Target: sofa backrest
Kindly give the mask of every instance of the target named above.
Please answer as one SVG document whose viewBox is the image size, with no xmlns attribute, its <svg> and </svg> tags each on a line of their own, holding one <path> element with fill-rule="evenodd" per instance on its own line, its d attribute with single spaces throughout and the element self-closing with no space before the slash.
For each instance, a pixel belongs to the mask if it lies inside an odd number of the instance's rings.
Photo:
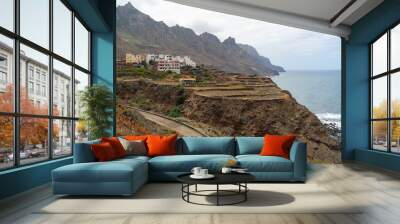
<svg viewBox="0 0 400 224">
<path fill-rule="evenodd" d="M 191 155 L 202 154 L 225 154 L 230 155 L 259 154 L 263 146 L 264 137 L 260 137 L 191 137 L 179 137 L 176 144 L 177 154 L 187 154 Z M 91 150 L 91 144 L 96 144 L 100 143 L 100 140 L 94 140 L 75 144 L 74 153 L 73 157 L 74 163 L 95 162 L 96 160 Z"/>
<path fill-rule="evenodd" d="M 177 143 L 177 154 L 187 154 L 191 155 L 202 154 L 218 154 L 235 155 L 235 142 L 233 137 L 181 137 Z"/>
<path fill-rule="evenodd" d="M 236 137 L 236 155 L 251 154 L 258 154 L 260 153 L 263 146 L 264 141 L 264 137 Z"/>
<path fill-rule="evenodd" d="M 79 143 L 75 143 L 73 157 L 73 161 L 74 163 L 78 163 L 95 162 L 96 160 L 91 150 L 91 145 L 100 143 L 100 140 L 92 140 L 94 141 L 90 141 Z"/>
</svg>

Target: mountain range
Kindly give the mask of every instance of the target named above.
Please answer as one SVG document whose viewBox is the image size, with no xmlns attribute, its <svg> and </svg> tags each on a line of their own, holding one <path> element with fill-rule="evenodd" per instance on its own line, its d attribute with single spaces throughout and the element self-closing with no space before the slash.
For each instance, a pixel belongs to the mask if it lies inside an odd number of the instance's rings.
<svg viewBox="0 0 400 224">
<path fill-rule="evenodd" d="M 227 72 L 238 73 L 264 75 L 276 75 L 284 71 L 283 67 L 272 64 L 268 58 L 260 55 L 255 48 L 249 45 L 237 43 L 234 38 L 230 37 L 221 42 L 215 35 L 206 32 L 198 35 L 191 29 L 177 25 L 170 27 L 163 22 L 157 22 L 149 16 L 141 12 L 129 2 L 125 4 L 117 7 L 117 57 L 121 59 L 125 58 L 126 53 L 142 54 L 149 53 L 158 53 L 185 56 L 184 55 L 190 56 L 197 64 L 202 64 L 216 68 Z"/>
</svg>

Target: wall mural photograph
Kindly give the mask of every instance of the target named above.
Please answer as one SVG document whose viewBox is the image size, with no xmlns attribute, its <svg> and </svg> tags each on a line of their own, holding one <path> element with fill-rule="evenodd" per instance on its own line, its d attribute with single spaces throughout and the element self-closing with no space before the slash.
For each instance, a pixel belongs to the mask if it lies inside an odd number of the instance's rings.
<svg viewBox="0 0 400 224">
<path fill-rule="evenodd" d="M 160 0 L 118 0 L 117 12 L 117 135 L 165 134 L 176 133 L 181 136 L 262 136 L 266 134 L 281 135 L 292 134 L 302 141 L 307 142 L 309 160 L 315 162 L 335 163 L 340 161 L 341 109 L 341 71 L 340 38 L 332 36 L 221 13 L 194 8 Z"/>
</svg>

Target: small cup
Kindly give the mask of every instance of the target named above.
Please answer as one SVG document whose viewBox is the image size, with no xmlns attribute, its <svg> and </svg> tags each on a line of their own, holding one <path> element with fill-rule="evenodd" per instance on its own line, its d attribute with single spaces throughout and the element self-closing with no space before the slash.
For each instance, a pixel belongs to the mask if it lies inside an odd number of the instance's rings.
<svg viewBox="0 0 400 224">
<path fill-rule="evenodd" d="M 202 167 L 194 167 L 191 171 L 193 174 L 198 176 L 202 174 L 200 173 L 202 169 Z"/>
<path fill-rule="evenodd" d="M 207 176 L 208 174 L 208 169 L 201 169 L 200 172 L 200 176 Z"/>
<path fill-rule="evenodd" d="M 231 168 L 227 167 L 223 167 L 221 171 L 222 173 L 227 174 L 225 173 L 229 173 L 233 170 Z"/>
</svg>

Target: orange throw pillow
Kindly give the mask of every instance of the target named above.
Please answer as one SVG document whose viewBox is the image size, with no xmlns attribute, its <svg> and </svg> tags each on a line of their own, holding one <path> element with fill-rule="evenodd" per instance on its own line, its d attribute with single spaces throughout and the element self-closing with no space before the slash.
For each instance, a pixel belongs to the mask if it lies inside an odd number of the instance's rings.
<svg viewBox="0 0 400 224">
<path fill-rule="evenodd" d="M 152 157 L 164 155 L 175 155 L 176 153 L 176 145 L 177 135 L 175 134 L 176 135 L 164 136 L 150 135 L 147 137 L 148 155 L 148 156 Z"/>
<path fill-rule="evenodd" d="M 290 149 L 296 137 L 297 136 L 290 135 L 286 136 L 270 135 L 265 135 L 264 138 L 264 144 L 262 149 L 260 155 L 265 156 L 278 156 L 283 157 L 289 159 L 290 155 Z"/>
<path fill-rule="evenodd" d="M 107 142 L 103 142 L 98 144 L 93 144 L 91 145 L 91 149 L 96 159 L 96 160 L 101 162 L 113 160 L 117 158 L 117 157 L 115 154 L 115 152 L 111 144 Z"/>
<path fill-rule="evenodd" d="M 148 136 L 146 135 L 140 135 L 136 136 L 126 136 L 123 138 L 129 141 L 135 141 L 139 140 L 142 141 L 146 141 L 146 140 Z"/>
<path fill-rule="evenodd" d="M 118 138 L 119 137 L 103 137 L 101 140 L 101 142 L 106 142 L 110 143 L 110 144 L 114 150 L 115 154 L 117 157 L 118 158 L 124 157 L 126 156 L 126 152 L 123 146 L 120 142 Z"/>
</svg>

